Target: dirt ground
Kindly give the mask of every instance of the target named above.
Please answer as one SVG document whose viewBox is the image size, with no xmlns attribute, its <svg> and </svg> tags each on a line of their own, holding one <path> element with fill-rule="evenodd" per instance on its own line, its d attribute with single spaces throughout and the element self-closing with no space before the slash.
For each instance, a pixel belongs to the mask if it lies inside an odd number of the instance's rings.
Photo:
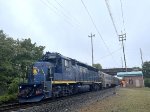
<svg viewBox="0 0 150 112">
<path fill-rule="evenodd" d="M 79 112 L 150 112 L 150 88 L 120 88 L 114 96 L 111 96 L 99 101 L 98 100 L 92 103 L 80 108 L 78 111 Z"/>
</svg>

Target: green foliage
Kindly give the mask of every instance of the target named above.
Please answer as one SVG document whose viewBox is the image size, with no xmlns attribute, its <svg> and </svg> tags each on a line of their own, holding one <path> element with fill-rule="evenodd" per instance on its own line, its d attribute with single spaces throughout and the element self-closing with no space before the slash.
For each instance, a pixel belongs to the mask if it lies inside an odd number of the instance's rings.
<svg viewBox="0 0 150 112">
<path fill-rule="evenodd" d="M 6 94 L 2 96 L 0 96 L 0 104 L 5 102 L 12 101 L 17 99 L 17 94 L 13 94 L 9 95 L 10 94 Z"/>
<path fill-rule="evenodd" d="M 34 62 L 42 57 L 44 48 L 46 47 L 42 46 L 37 46 L 36 43 L 32 43 L 30 38 L 26 39 L 19 40 L 19 39 L 16 40 L 12 38 L 5 34 L 4 33 L 1 29 L 0 32 L 0 95 L 5 92 L 5 93 L 12 94 L 16 93 L 17 91 L 19 80 L 23 79 L 23 82 L 27 76 L 26 77 L 27 72 L 27 68 Z M 7 88 L 9 89 L 6 89 Z"/>
<path fill-rule="evenodd" d="M 145 79 L 146 78 L 150 78 L 150 61 L 146 61 L 146 63 L 145 61 L 142 67 L 142 71 Z"/>
<path fill-rule="evenodd" d="M 150 87 L 150 78 L 146 78 L 144 79 L 145 87 Z"/>
<path fill-rule="evenodd" d="M 150 87 L 150 61 L 146 61 L 146 63 L 145 61 L 142 67 L 142 70 L 144 77 L 145 86 L 148 87 Z"/>
<path fill-rule="evenodd" d="M 133 71 L 140 71 L 143 70 L 139 67 L 132 67 Z"/>
<path fill-rule="evenodd" d="M 93 67 L 97 68 L 99 70 L 103 69 L 102 68 L 101 64 L 97 63 L 98 64 L 93 64 Z"/>
<path fill-rule="evenodd" d="M 11 84 L 9 84 L 8 90 L 8 94 L 13 94 L 17 92 L 18 92 L 18 90 L 19 78 L 14 78 Z"/>
</svg>

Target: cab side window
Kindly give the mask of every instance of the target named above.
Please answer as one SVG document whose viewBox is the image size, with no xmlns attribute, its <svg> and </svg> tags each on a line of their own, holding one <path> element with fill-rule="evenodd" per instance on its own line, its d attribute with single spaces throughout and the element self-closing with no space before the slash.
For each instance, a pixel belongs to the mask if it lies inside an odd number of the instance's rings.
<svg viewBox="0 0 150 112">
<path fill-rule="evenodd" d="M 62 73 L 62 59 L 61 58 L 57 60 L 56 68 L 55 69 L 56 73 Z"/>
<path fill-rule="evenodd" d="M 64 65 L 65 63 L 65 67 L 69 67 L 69 61 L 67 60 L 66 59 Z"/>
<path fill-rule="evenodd" d="M 74 67 L 76 64 L 74 60 L 71 60 L 71 63 Z"/>
</svg>

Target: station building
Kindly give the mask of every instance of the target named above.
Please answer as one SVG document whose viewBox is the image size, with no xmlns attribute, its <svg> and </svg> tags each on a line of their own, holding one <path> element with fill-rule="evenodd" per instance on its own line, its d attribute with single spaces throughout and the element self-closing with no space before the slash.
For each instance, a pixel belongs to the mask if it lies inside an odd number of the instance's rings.
<svg viewBox="0 0 150 112">
<path fill-rule="evenodd" d="M 144 82 L 143 75 L 142 71 L 133 71 L 131 72 L 119 72 L 117 73 L 117 77 L 122 77 L 122 86 L 125 87 L 144 87 Z"/>
</svg>

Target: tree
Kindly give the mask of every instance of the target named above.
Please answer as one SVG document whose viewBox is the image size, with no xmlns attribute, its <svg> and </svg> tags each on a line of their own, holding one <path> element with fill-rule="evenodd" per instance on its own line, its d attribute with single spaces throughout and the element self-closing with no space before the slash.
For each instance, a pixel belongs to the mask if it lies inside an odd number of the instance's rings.
<svg viewBox="0 0 150 112">
<path fill-rule="evenodd" d="M 43 53 L 43 50 L 46 48 L 43 46 L 37 46 L 36 43 L 32 43 L 30 38 L 26 39 L 18 40 L 20 39 L 15 40 L 7 35 L 1 30 L 0 31 L 0 93 L 1 95 L 1 91 L 5 91 L 7 87 L 8 88 L 9 88 L 10 93 L 11 93 L 13 89 L 16 90 L 16 88 L 18 86 L 13 86 L 17 84 L 16 78 L 17 79 L 18 77 L 18 79 L 22 78 L 23 79 L 26 77 L 27 67 L 31 65 L 34 62 L 38 60 L 42 57 Z M 18 91 L 14 91 L 16 92 Z"/>
<path fill-rule="evenodd" d="M 145 86 L 148 87 L 150 87 L 150 61 L 146 61 L 146 63 L 145 61 L 142 67 L 142 70 L 144 77 Z"/>
<path fill-rule="evenodd" d="M 146 61 L 146 63 L 145 61 L 142 67 L 142 71 L 145 79 L 146 78 L 150 78 L 150 61 Z"/>
<path fill-rule="evenodd" d="M 0 32 L 0 86 L 1 84 L 0 88 L 3 90 L 5 90 L 8 86 L 8 84 L 10 84 L 12 79 L 12 75 L 14 71 L 13 69 L 12 60 L 14 58 L 15 44 L 15 40 L 12 39 L 14 38 L 9 37 L 5 34 L 4 33 L 1 29 Z"/>
<path fill-rule="evenodd" d="M 139 67 L 132 67 L 133 71 L 140 71 L 143 70 Z"/>
<path fill-rule="evenodd" d="M 42 57 L 44 48 L 46 47 L 42 46 L 37 46 L 35 42 L 33 45 L 30 38 L 26 39 L 20 40 L 17 40 L 16 54 L 15 52 L 16 55 L 13 61 L 13 63 L 15 63 L 19 74 L 19 78 L 21 75 L 21 79 L 22 77 L 24 82 L 24 78 L 26 77 L 27 70 L 27 67 L 31 65 L 34 62 L 38 60 Z"/>
<path fill-rule="evenodd" d="M 145 87 L 150 87 L 150 78 L 146 78 L 144 79 Z"/>
<path fill-rule="evenodd" d="M 93 67 L 97 68 L 99 70 L 103 69 L 102 68 L 101 64 L 97 63 L 98 64 L 93 64 Z"/>
</svg>

